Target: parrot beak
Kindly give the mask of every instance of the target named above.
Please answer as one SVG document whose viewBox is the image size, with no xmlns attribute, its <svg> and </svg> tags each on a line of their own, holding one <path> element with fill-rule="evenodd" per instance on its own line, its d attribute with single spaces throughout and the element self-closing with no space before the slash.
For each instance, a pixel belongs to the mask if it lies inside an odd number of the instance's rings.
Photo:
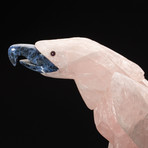
<svg viewBox="0 0 148 148">
<path fill-rule="evenodd" d="M 18 59 L 19 56 L 22 56 L 26 58 L 27 59 L 24 59 L 19 61 L 20 63 L 21 64 L 27 68 L 40 73 L 48 73 L 57 71 L 58 69 L 55 65 L 39 52 L 35 46 L 31 44 L 17 44 L 10 46 L 8 50 L 8 55 L 9 59 L 13 65 L 14 66 L 16 66 Z"/>
</svg>

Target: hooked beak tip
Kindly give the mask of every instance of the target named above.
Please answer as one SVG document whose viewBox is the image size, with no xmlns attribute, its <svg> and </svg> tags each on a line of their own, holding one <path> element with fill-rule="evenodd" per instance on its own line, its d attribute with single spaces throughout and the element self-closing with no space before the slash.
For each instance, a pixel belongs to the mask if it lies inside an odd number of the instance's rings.
<svg viewBox="0 0 148 148">
<path fill-rule="evenodd" d="M 16 50 L 17 49 L 12 46 L 10 46 L 8 50 L 8 57 L 13 66 L 16 66 L 17 61 L 17 57 L 15 53 Z"/>
</svg>

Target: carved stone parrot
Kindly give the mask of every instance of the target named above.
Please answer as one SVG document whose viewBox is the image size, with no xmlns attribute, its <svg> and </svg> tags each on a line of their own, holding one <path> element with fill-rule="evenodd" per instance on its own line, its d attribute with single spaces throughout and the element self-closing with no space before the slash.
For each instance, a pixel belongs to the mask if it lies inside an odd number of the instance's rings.
<svg viewBox="0 0 148 148">
<path fill-rule="evenodd" d="M 49 40 L 44 40 L 36 42 L 35 45 L 27 44 L 16 44 L 11 46 L 8 50 L 8 55 L 11 62 L 15 67 L 19 56 L 25 57 L 26 59 L 20 61 L 21 64 L 28 68 L 32 70 L 40 73 L 45 76 L 49 77 L 67 79 L 72 79 L 74 80 L 83 99 L 89 109 L 93 110 L 94 114 L 94 119 L 97 130 L 109 141 L 109 148 L 148 148 L 148 81 L 144 77 L 144 73 L 142 69 L 136 64 L 121 55 L 106 47 L 94 41 L 87 38 L 74 37 L 74 38 L 59 39 Z"/>
</svg>

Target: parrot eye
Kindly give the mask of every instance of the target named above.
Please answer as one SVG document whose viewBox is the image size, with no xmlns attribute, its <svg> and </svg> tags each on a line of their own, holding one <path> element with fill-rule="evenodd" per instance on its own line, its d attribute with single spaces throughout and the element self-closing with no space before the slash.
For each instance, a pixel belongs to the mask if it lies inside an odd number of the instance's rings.
<svg viewBox="0 0 148 148">
<path fill-rule="evenodd" d="M 55 51 L 51 51 L 50 55 L 53 56 L 57 55 L 56 54 L 56 52 Z"/>
</svg>

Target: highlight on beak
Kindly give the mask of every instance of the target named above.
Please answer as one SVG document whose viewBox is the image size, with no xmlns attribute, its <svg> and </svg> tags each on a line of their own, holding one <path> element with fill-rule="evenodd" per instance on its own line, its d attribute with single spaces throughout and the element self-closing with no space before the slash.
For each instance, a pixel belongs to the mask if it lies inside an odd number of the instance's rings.
<svg viewBox="0 0 148 148">
<path fill-rule="evenodd" d="M 9 59 L 13 65 L 14 66 L 16 66 L 18 59 L 18 57 L 22 56 L 26 58 L 26 59 L 21 60 L 19 61 L 20 63 L 21 64 L 27 68 L 40 73 L 47 73 L 54 72 L 58 70 L 58 67 L 57 67 L 43 55 L 39 52 L 33 44 L 15 44 L 11 46 L 10 46 L 8 50 L 8 55 Z"/>
</svg>

